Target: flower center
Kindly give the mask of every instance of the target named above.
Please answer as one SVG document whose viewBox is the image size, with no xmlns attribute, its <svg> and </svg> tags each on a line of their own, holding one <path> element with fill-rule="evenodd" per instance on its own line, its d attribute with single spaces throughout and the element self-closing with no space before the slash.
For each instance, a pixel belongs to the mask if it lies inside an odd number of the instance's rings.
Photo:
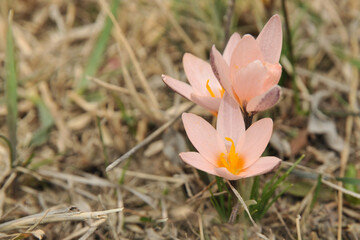
<svg viewBox="0 0 360 240">
<path fill-rule="evenodd" d="M 216 97 L 209 84 L 209 80 L 210 81 L 208 78 L 206 85 L 206 88 L 210 94 L 210 96 L 215 98 Z M 225 91 L 221 86 L 221 89 L 219 89 L 220 95 L 222 98 Z"/>
<path fill-rule="evenodd" d="M 232 142 L 231 143 L 230 151 L 227 153 L 221 153 L 219 158 L 218 167 L 224 167 L 230 172 L 235 175 L 239 174 L 242 170 L 244 165 L 244 161 L 243 157 L 238 155 L 235 151 L 235 146 L 233 140 L 230 138 L 226 137 L 225 140 Z"/>
</svg>

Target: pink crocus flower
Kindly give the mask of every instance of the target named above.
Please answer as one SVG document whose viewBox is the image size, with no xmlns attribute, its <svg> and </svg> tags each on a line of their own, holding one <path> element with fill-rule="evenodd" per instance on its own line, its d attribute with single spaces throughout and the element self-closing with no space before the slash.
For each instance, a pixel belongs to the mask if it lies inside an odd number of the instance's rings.
<svg viewBox="0 0 360 240">
<path fill-rule="evenodd" d="M 282 67 L 279 63 L 282 45 L 282 34 L 281 21 L 279 15 L 274 15 L 266 24 L 256 39 L 250 35 L 245 35 L 239 41 L 233 52 L 230 63 L 219 53 L 217 49 L 213 46 L 210 59 L 214 72 L 216 76 L 227 93 L 231 95 L 238 103 L 244 113 L 251 115 L 257 112 L 265 110 L 273 106 L 278 102 L 280 95 L 280 87 L 277 85 L 281 76 Z"/>
<path fill-rule="evenodd" d="M 179 154 L 182 160 L 194 167 L 205 172 L 231 180 L 235 180 L 263 174 L 272 170 L 280 164 L 281 160 L 276 157 L 260 157 L 265 149 L 271 137 L 273 126 L 273 121 L 269 118 L 262 119 L 252 124 L 245 132 L 245 126 L 242 114 L 237 104 L 226 92 L 219 109 L 216 130 L 206 121 L 200 117 L 190 113 L 183 113 L 182 118 L 185 129 L 189 139 L 198 152 L 184 152 Z"/>
<path fill-rule="evenodd" d="M 197 104 L 214 113 L 218 112 L 221 99 L 224 93 L 224 90 L 215 76 L 209 63 L 189 53 L 185 53 L 183 57 L 183 62 L 184 70 L 190 84 L 191 85 L 175 79 L 166 75 L 162 75 L 163 81 L 173 90 L 189 100 Z M 231 56 L 241 37 L 238 33 L 234 33 L 229 40 L 222 56 L 223 60 L 228 64 L 230 63 Z"/>
</svg>

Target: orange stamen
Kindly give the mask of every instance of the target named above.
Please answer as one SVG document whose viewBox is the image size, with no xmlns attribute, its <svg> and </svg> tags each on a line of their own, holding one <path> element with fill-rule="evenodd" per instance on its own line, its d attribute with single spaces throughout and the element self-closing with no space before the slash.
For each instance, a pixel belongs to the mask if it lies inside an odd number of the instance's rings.
<svg viewBox="0 0 360 240">
<path fill-rule="evenodd" d="M 208 79 L 206 84 L 206 88 L 210 94 L 212 98 L 213 96 L 214 98 L 216 97 L 209 84 L 209 79 Z M 220 93 L 220 96 L 223 97 L 225 91 L 224 88 L 221 87 L 221 89 L 219 89 Z"/>
<path fill-rule="evenodd" d="M 211 97 L 215 97 L 215 95 L 211 88 L 210 88 L 209 84 L 209 80 L 208 78 L 206 85 L 206 87 L 211 96 Z"/>
<path fill-rule="evenodd" d="M 231 143 L 230 151 L 226 154 L 225 153 L 221 153 L 219 158 L 218 167 L 224 167 L 230 172 L 235 175 L 239 174 L 242 170 L 244 165 L 244 161 L 243 157 L 238 155 L 235 151 L 235 145 L 232 139 L 227 137 L 225 138 L 228 142 L 229 140 Z"/>
<path fill-rule="evenodd" d="M 223 96 L 225 92 L 225 90 L 222 86 L 220 90 L 221 97 L 223 97 Z"/>
</svg>

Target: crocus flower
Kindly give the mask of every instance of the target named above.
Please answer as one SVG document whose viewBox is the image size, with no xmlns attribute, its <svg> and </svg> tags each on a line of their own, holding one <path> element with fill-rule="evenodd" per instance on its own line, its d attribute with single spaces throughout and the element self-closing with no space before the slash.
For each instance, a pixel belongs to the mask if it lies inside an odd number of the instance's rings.
<svg viewBox="0 0 360 240">
<path fill-rule="evenodd" d="M 190 84 L 191 85 L 162 74 L 162 78 L 165 83 L 176 92 L 191 101 L 214 113 L 218 112 L 220 101 L 224 93 L 224 90 L 215 76 L 209 63 L 189 53 L 185 53 L 183 57 L 183 62 L 184 70 Z M 222 56 L 221 56 L 226 63 L 230 63 L 231 56 L 240 39 L 240 35 L 238 33 L 234 33 L 229 40 Z"/>
<path fill-rule="evenodd" d="M 233 97 L 238 103 L 244 113 L 251 115 L 257 112 L 265 110 L 273 106 L 278 102 L 280 95 L 280 88 L 277 84 L 280 78 L 282 69 L 279 61 L 282 45 L 282 36 L 281 21 L 279 16 L 275 15 L 269 20 L 260 33 L 256 40 L 252 35 L 246 35 L 241 38 L 234 50 L 229 63 L 219 52 L 213 45 L 210 59 L 215 75 L 219 80 L 225 91 Z"/>
<path fill-rule="evenodd" d="M 206 172 L 230 180 L 234 180 L 263 174 L 270 171 L 279 165 L 281 161 L 278 157 L 260 157 L 265 149 L 270 139 L 272 133 L 273 123 L 270 118 L 261 119 L 253 124 L 245 131 L 245 127 L 243 117 L 238 105 L 226 92 L 219 109 L 216 130 L 206 121 L 200 117 L 190 113 L 183 113 L 182 118 L 186 133 L 195 148 L 199 152 L 186 152 L 180 153 L 181 159 L 193 167 Z"/>
</svg>

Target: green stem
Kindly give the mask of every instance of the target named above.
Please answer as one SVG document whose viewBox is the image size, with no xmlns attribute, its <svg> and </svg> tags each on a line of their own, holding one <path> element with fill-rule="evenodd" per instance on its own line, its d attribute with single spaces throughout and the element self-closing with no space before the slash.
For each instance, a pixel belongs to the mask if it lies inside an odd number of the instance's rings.
<svg viewBox="0 0 360 240">
<path fill-rule="evenodd" d="M 230 217 L 228 222 L 229 224 L 233 224 L 235 222 L 237 215 L 238 209 L 239 211 L 240 204 L 239 200 L 238 200 L 233 191 L 231 191 L 233 196 L 233 206 Z M 245 113 L 243 112 L 244 121 L 245 125 L 245 130 L 249 128 L 250 127 L 252 123 L 253 115 L 249 114 L 246 111 Z M 239 188 L 239 181 L 237 180 L 233 180 L 229 182 L 231 183 L 231 184 L 237 191 Z"/>
</svg>

